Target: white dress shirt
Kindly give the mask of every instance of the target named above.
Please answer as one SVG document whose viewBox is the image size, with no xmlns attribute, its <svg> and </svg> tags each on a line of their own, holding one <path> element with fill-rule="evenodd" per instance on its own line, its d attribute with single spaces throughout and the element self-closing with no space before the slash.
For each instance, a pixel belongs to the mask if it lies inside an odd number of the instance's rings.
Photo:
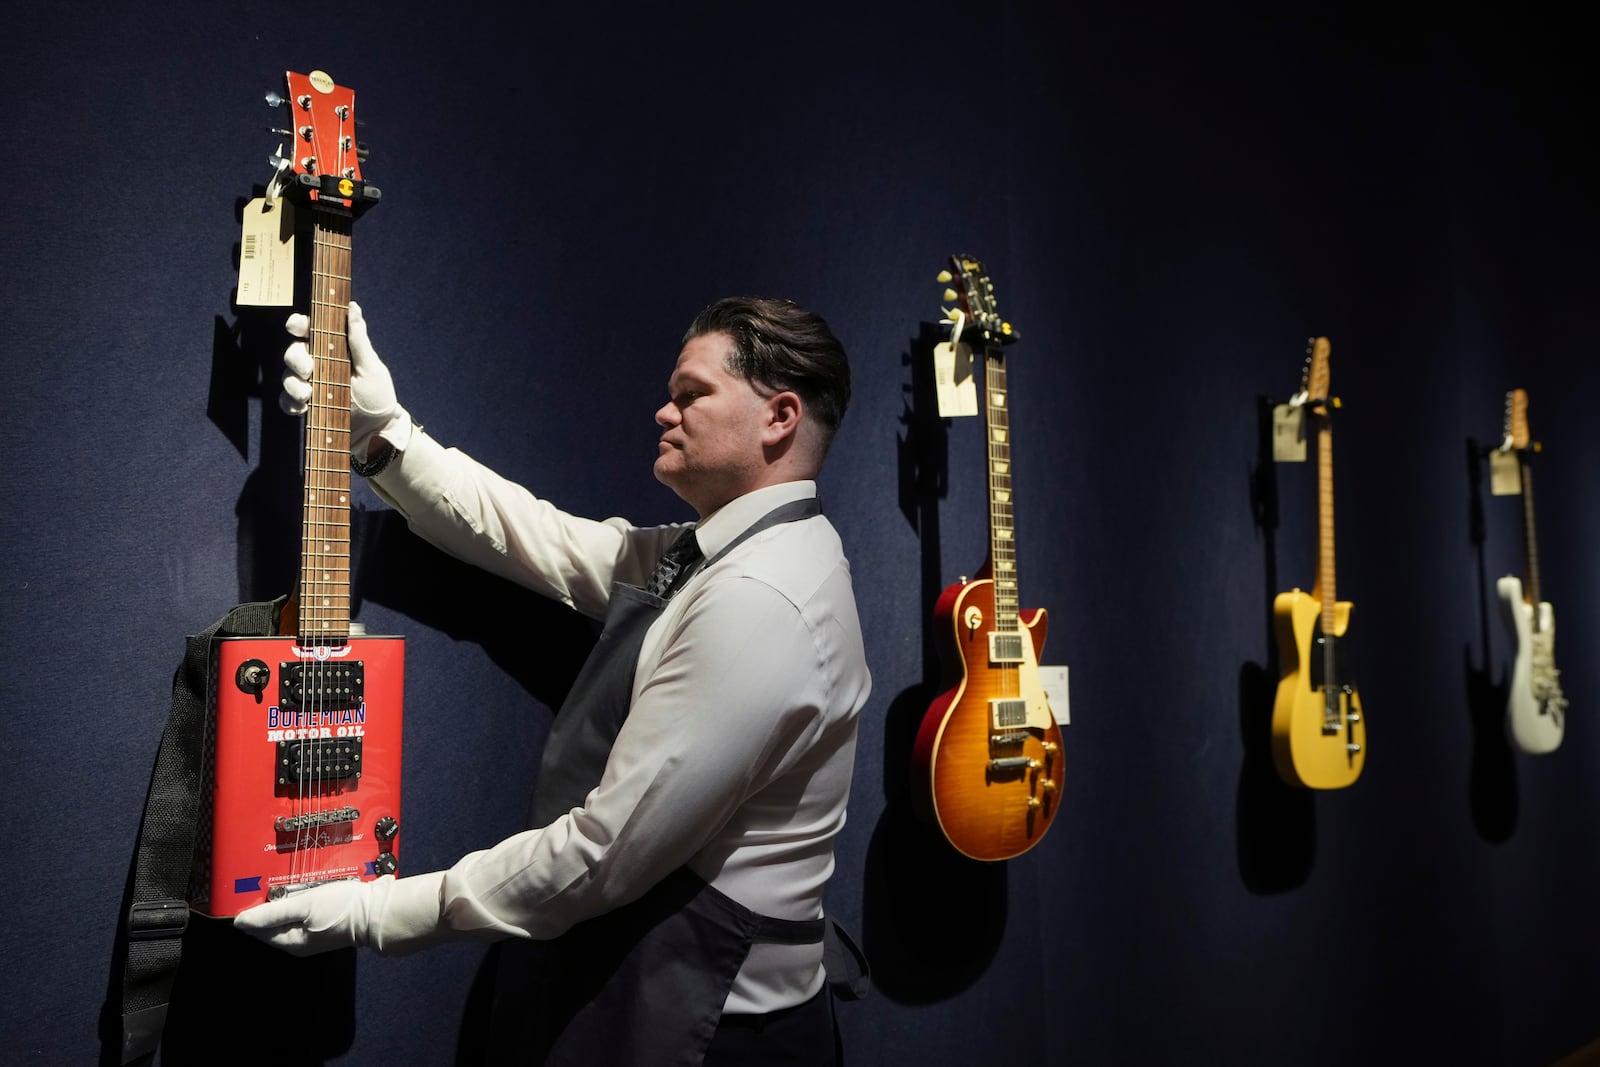
<svg viewBox="0 0 1600 1067">
<path fill-rule="evenodd" d="M 398 879 L 391 907 L 412 912 L 400 926 L 420 927 L 437 907 L 436 934 L 553 938 L 578 922 L 631 902 L 684 864 L 726 895 L 760 914 L 803 921 L 821 916 L 823 889 L 833 867 L 833 841 L 844 824 L 854 758 L 857 717 L 871 689 L 849 570 L 835 529 L 820 515 L 767 528 L 689 578 L 648 630 L 638 658 L 631 706 L 601 780 L 579 809 L 460 859 L 450 870 Z M 641 586 L 681 526 L 638 528 L 619 518 L 597 521 L 570 516 L 465 456 L 414 430 L 403 454 L 371 483 L 425 540 L 466 561 L 602 619 L 614 579 Z M 727 997 L 726 1012 L 768 1012 L 806 1001 L 823 984 L 821 945 L 756 944 Z M 814 482 L 773 485 L 732 501 L 696 525 L 696 537 L 708 561 L 775 506 L 816 495 Z"/>
</svg>

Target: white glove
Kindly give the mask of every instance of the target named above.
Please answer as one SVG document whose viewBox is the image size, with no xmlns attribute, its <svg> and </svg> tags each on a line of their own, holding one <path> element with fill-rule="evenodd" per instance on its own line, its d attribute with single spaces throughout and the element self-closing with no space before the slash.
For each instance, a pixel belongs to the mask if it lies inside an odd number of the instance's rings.
<svg viewBox="0 0 1600 1067">
<path fill-rule="evenodd" d="M 394 448 L 403 451 L 408 442 L 412 426 L 409 415 L 398 403 L 392 377 L 373 347 L 360 306 L 352 300 L 349 306 L 347 320 L 348 349 L 352 367 L 351 392 L 351 453 L 358 461 L 365 461 L 371 440 L 380 436 Z M 280 405 L 285 412 L 294 415 L 305 414 L 311 396 L 314 361 L 302 339 L 290 344 L 284 354 L 285 370 Z M 284 327 L 293 337 L 306 338 L 310 329 L 307 315 L 296 313 L 288 318 Z"/>
<path fill-rule="evenodd" d="M 398 879 L 389 874 L 370 881 L 344 880 L 294 892 L 278 900 L 249 907 L 234 917 L 234 927 L 296 956 L 307 956 L 351 946 L 371 946 L 381 953 L 403 954 L 430 945 L 440 935 L 439 874 Z"/>
</svg>

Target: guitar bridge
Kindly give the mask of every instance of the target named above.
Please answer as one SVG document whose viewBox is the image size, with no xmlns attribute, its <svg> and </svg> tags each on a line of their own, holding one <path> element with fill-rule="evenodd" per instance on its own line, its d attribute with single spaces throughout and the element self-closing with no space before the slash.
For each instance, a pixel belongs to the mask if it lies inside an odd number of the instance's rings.
<svg viewBox="0 0 1600 1067">
<path fill-rule="evenodd" d="M 281 833 L 292 833 L 337 823 L 352 823 L 360 817 L 360 811 L 352 806 L 291 816 L 279 816 L 274 823 L 274 829 Z"/>
</svg>

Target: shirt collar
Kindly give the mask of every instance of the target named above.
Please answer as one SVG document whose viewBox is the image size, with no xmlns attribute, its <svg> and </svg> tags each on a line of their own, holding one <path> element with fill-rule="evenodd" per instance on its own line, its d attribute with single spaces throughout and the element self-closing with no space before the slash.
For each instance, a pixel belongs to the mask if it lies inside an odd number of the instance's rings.
<svg viewBox="0 0 1600 1067">
<path fill-rule="evenodd" d="M 781 483 L 755 490 L 731 501 L 694 526 L 696 539 L 705 558 L 712 559 L 739 535 L 774 509 L 789 502 L 817 496 L 816 481 L 803 480 Z"/>
</svg>

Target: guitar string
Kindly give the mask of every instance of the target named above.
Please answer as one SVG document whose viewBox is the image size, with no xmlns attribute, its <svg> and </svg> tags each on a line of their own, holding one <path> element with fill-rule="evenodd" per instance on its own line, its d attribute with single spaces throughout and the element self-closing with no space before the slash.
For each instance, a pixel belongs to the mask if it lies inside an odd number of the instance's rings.
<svg viewBox="0 0 1600 1067">
<path fill-rule="evenodd" d="M 348 548 L 347 524 L 339 520 L 348 503 L 348 491 L 339 478 L 332 458 L 339 443 L 339 430 L 348 423 L 348 353 L 343 331 L 348 279 L 348 249 L 336 227 L 318 223 L 321 268 L 317 273 L 322 373 L 319 377 L 321 409 L 317 423 L 317 434 L 307 460 L 314 467 L 317 567 L 310 573 L 314 595 L 318 657 L 314 660 L 316 681 L 313 721 L 315 725 L 310 785 L 305 870 L 318 870 L 326 863 L 317 853 L 321 839 L 330 832 L 321 821 L 343 784 L 339 769 L 325 766 L 325 761 L 342 762 L 337 752 L 319 743 L 337 702 L 335 651 L 347 645 L 347 626 L 336 625 L 341 585 L 334 574 Z"/>
</svg>

